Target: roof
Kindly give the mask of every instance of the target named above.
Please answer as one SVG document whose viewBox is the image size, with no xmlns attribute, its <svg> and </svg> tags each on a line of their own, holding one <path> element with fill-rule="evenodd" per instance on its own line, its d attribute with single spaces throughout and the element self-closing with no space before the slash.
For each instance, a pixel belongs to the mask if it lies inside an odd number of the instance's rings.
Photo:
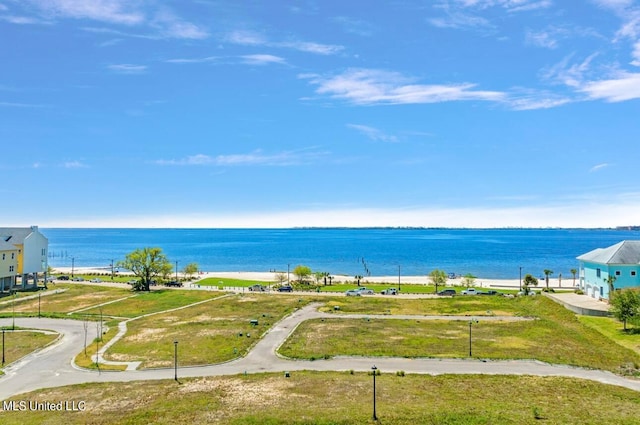
<svg viewBox="0 0 640 425">
<path fill-rule="evenodd" d="M 640 264 L 640 240 L 626 240 L 606 248 L 599 248 L 584 254 L 577 257 L 578 260 L 605 264 Z"/>
<path fill-rule="evenodd" d="M 12 244 L 3 240 L 0 240 L 0 251 L 14 251 L 18 249 Z"/>
<path fill-rule="evenodd" d="M 8 242 L 14 244 L 23 244 L 25 239 L 34 232 L 39 233 L 38 226 L 32 226 L 30 227 L 10 227 L 0 228 L 0 242 Z"/>
</svg>

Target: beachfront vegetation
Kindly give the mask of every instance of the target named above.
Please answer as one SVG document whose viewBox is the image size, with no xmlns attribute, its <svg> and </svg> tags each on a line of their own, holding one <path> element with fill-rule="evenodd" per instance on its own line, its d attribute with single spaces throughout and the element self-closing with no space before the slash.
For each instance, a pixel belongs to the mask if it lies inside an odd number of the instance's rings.
<svg viewBox="0 0 640 425">
<path fill-rule="evenodd" d="M 312 271 L 310 267 L 302 265 L 299 265 L 294 268 L 293 273 L 297 278 L 298 283 L 303 284 L 307 284 L 309 283 L 309 279 L 312 273 Z"/>
<path fill-rule="evenodd" d="M 134 290 L 141 291 L 149 291 L 151 283 L 155 279 L 169 275 L 172 269 L 172 266 L 160 247 L 146 247 L 145 248 L 137 249 L 126 255 L 123 261 L 118 262 L 117 266 L 131 271 L 139 280 L 132 285 Z"/>
<path fill-rule="evenodd" d="M 447 275 L 443 270 L 435 269 L 430 272 L 429 276 L 432 282 L 435 286 L 435 292 L 438 292 L 438 287 L 446 285 L 447 279 Z"/>
<path fill-rule="evenodd" d="M 2 412 L 2 425 L 31 425 L 49 423 L 110 425 L 115 424 L 145 425 L 151 423 L 174 424 L 181 423 L 198 424 L 213 423 L 222 425 L 303 424 L 345 424 L 363 425 L 372 423 L 372 377 L 366 373 L 300 371 L 291 373 L 288 379 L 277 373 L 180 379 L 179 384 L 172 380 L 85 384 L 39 390 L 18 396 L 15 400 L 40 401 L 69 400 L 86 402 L 86 410 L 74 412 L 52 411 Z M 395 371 L 382 370 L 376 378 L 376 403 L 378 423 L 400 425 L 431 424 L 451 424 L 470 425 L 493 424 L 514 425 L 544 423 L 563 425 L 637 424 L 640 401 L 637 392 L 624 388 L 578 379 L 558 377 L 467 375 L 442 375 L 438 376 L 407 374 L 403 376 Z M 593 405 L 594 393 L 605 408 L 584 408 Z"/>
<path fill-rule="evenodd" d="M 548 291 L 549 287 L 549 279 L 550 275 L 554 273 L 552 270 L 546 269 L 542 271 L 543 272 L 545 276 L 546 288 Z"/>
<path fill-rule="evenodd" d="M 199 272 L 198 264 L 194 262 L 195 263 L 190 263 L 186 265 L 183 269 L 183 274 L 189 278 L 190 279 L 192 279 L 195 274 Z"/>
<path fill-rule="evenodd" d="M 537 288 L 538 283 L 538 279 L 534 277 L 534 276 L 530 274 L 526 274 L 523 279 L 522 283 L 523 285 L 522 289 L 525 295 L 528 295 L 530 291 L 532 286 L 536 286 Z"/>
</svg>

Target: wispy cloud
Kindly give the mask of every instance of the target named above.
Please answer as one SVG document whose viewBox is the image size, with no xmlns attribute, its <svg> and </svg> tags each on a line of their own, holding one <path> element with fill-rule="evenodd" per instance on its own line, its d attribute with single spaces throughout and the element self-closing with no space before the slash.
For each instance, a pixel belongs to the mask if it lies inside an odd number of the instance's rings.
<svg viewBox="0 0 640 425">
<path fill-rule="evenodd" d="M 35 5 L 44 13 L 53 17 L 58 17 L 82 19 L 89 19 L 113 23 L 130 25 L 139 24 L 145 20 L 145 14 L 135 7 L 140 3 L 126 0 L 26 0 L 27 2 Z"/>
<path fill-rule="evenodd" d="M 605 168 L 610 166 L 610 164 L 608 163 L 600 163 L 602 164 L 598 164 L 590 168 L 589 171 L 590 173 L 599 171 Z"/>
<path fill-rule="evenodd" d="M 142 65 L 124 64 L 112 64 L 107 67 L 112 71 L 121 74 L 141 74 L 146 72 L 147 66 Z"/>
<path fill-rule="evenodd" d="M 589 82 L 583 85 L 579 90 L 587 94 L 590 99 L 602 99 L 611 102 L 620 102 L 640 98 L 640 73 L 629 73 L 623 72 L 614 78 Z"/>
<path fill-rule="evenodd" d="M 374 31 L 373 25 L 367 22 L 362 20 L 344 16 L 340 16 L 338 17 L 332 18 L 332 22 L 339 24 L 345 32 L 362 36 L 367 37 L 373 35 Z"/>
<path fill-rule="evenodd" d="M 546 48 L 553 49 L 557 48 L 559 44 L 555 33 L 548 30 L 544 31 L 540 31 L 536 32 L 531 30 L 527 30 L 525 34 L 525 43 L 533 46 Z"/>
<path fill-rule="evenodd" d="M 193 58 L 189 59 L 183 58 L 169 59 L 164 62 L 171 63 L 206 63 L 213 62 L 220 59 L 219 57 L 215 56 L 207 56 L 209 57 L 197 58 Z"/>
<path fill-rule="evenodd" d="M 154 161 L 159 165 L 192 166 L 237 166 L 250 165 L 273 166 L 284 166 L 301 165 L 310 162 L 328 153 L 312 149 L 307 150 L 287 151 L 271 154 L 266 154 L 260 150 L 256 150 L 250 153 L 244 154 L 240 154 L 220 155 L 214 156 L 203 154 L 198 154 L 179 159 L 161 160 Z"/>
<path fill-rule="evenodd" d="M 360 105 L 381 104 L 407 104 L 432 103 L 469 100 L 500 101 L 505 99 L 505 94 L 501 92 L 475 90 L 476 84 L 467 83 L 451 84 L 447 85 L 441 84 L 414 84 L 413 80 L 404 76 L 399 73 L 372 69 L 350 69 L 341 74 L 330 76 L 311 75 L 307 74 L 298 77 L 309 79 L 311 84 L 317 86 L 316 93 Z"/>
<path fill-rule="evenodd" d="M 344 50 L 343 46 L 318 43 L 294 40 L 295 41 L 273 41 L 259 33 L 251 31 L 241 31 L 239 30 L 228 33 L 225 38 L 226 41 L 235 44 L 254 46 L 265 46 L 270 47 L 291 49 L 304 52 L 325 55 L 332 55 Z"/>
<path fill-rule="evenodd" d="M 519 90 L 510 94 L 506 102 L 514 110 L 521 110 L 519 111 L 529 110 L 548 109 L 564 105 L 575 101 L 574 99 L 556 93 L 545 91 Z"/>
<path fill-rule="evenodd" d="M 79 168 L 87 168 L 89 167 L 85 164 L 81 162 L 76 160 L 77 161 L 69 161 L 62 164 L 63 167 L 66 168 L 70 169 Z"/>
<path fill-rule="evenodd" d="M 46 107 L 46 105 L 40 104 L 30 104 L 24 103 L 10 102 L 6 102 L 0 101 L 0 107 L 17 108 L 41 108 Z"/>
<path fill-rule="evenodd" d="M 378 141 L 394 143 L 398 142 L 398 138 L 396 136 L 387 134 L 380 130 L 376 128 L 370 126 L 358 124 L 347 124 L 347 127 L 351 128 L 356 130 L 370 139 L 374 141 Z"/>
<path fill-rule="evenodd" d="M 23 0 L 28 4 L 35 6 L 35 9 L 24 7 L 26 13 L 34 10 L 38 17 L 26 16 L 12 19 L 11 23 L 31 23 L 54 22 L 59 19 L 93 20 L 107 24 L 122 25 L 129 27 L 140 27 L 153 30 L 154 35 L 142 35 L 116 31 L 118 34 L 135 37 L 141 37 L 153 39 L 167 38 L 190 39 L 203 39 L 209 37 L 209 33 L 206 29 L 191 22 L 185 20 L 175 14 L 167 6 L 158 6 L 157 2 L 147 1 L 115 0 Z M 1 18 L 8 21 L 9 17 L 5 16 Z"/>
<path fill-rule="evenodd" d="M 253 65 L 281 64 L 285 64 L 286 63 L 285 59 L 277 56 L 266 54 L 254 54 L 250 55 L 241 56 L 245 63 Z"/>
</svg>

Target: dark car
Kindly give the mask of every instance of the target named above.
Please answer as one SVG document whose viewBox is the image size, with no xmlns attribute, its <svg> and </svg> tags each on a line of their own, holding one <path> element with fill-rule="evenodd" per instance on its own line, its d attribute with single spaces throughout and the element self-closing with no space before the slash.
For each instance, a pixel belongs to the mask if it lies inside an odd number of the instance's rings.
<svg viewBox="0 0 640 425">
<path fill-rule="evenodd" d="M 437 295 L 442 296 L 452 296 L 456 295 L 456 291 L 453 289 L 445 289 L 438 292 Z"/>
<path fill-rule="evenodd" d="M 485 291 L 477 293 L 480 295 L 501 295 L 500 293 L 494 290 L 488 290 L 490 291 Z"/>
<path fill-rule="evenodd" d="M 166 283 L 165 282 L 165 286 L 172 287 L 182 287 L 184 283 L 175 281 L 171 281 Z"/>
<path fill-rule="evenodd" d="M 257 292 L 264 292 L 266 291 L 266 287 L 260 284 L 255 284 L 253 285 L 248 287 L 249 292 L 250 291 Z"/>
<path fill-rule="evenodd" d="M 66 275 L 62 275 L 57 277 L 58 280 L 62 280 L 66 281 L 70 280 L 70 277 Z"/>
<path fill-rule="evenodd" d="M 293 288 L 291 286 L 285 285 L 278 288 L 279 293 L 280 292 L 292 292 L 293 290 Z"/>
</svg>

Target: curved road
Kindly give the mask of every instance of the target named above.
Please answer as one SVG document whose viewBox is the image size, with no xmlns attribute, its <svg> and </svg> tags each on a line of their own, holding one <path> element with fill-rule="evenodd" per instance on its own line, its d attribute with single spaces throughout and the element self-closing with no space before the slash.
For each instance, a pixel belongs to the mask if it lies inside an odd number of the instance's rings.
<svg viewBox="0 0 640 425">
<path fill-rule="evenodd" d="M 245 357 L 221 364 L 215 365 L 178 368 L 179 377 L 194 377 L 263 372 L 278 372 L 302 370 L 331 371 L 370 371 L 374 364 L 382 371 L 402 371 L 419 374 L 479 374 L 557 376 L 580 378 L 624 387 L 640 392 L 640 381 L 625 378 L 606 371 L 591 370 L 560 365 L 551 365 L 537 361 L 520 360 L 504 361 L 487 361 L 472 359 L 425 359 L 348 357 L 337 357 L 332 359 L 311 361 L 286 359 L 275 354 L 278 348 L 301 322 L 314 318 L 333 317 L 362 317 L 396 319 L 405 316 L 337 315 L 317 312 L 317 304 L 307 306 L 284 318 L 270 329 Z M 37 389 L 92 382 L 120 382 L 140 380 L 174 379 L 174 368 L 136 371 L 104 372 L 82 370 L 75 367 L 71 363 L 74 356 L 81 351 L 84 343 L 84 322 L 60 319 L 16 318 L 16 326 L 58 331 L 62 336 L 57 342 L 43 350 L 31 354 L 4 369 L 6 376 L 0 377 L 0 400 Z M 96 325 L 89 326 L 87 340 L 91 342 L 96 336 Z M 0 325 L 8 326 L 11 319 L 0 319 Z M 504 320 L 523 320 L 520 318 L 496 318 Z M 473 317 L 461 317 L 460 320 L 469 320 Z M 456 317 L 446 317 L 450 320 Z"/>
</svg>

